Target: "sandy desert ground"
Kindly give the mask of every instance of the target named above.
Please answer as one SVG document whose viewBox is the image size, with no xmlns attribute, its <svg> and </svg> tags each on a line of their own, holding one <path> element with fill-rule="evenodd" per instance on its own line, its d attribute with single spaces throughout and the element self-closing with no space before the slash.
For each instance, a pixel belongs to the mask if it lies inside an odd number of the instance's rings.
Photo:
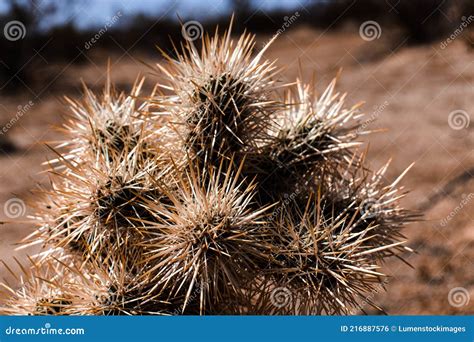
<svg viewBox="0 0 474 342">
<path fill-rule="evenodd" d="M 474 121 L 474 53 L 459 38 L 442 50 L 439 43 L 421 46 L 394 46 L 385 35 L 374 41 L 364 41 L 355 29 L 347 28 L 341 32 L 320 32 L 303 27 L 283 33 L 265 55 L 271 59 L 278 58 L 278 65 L 284 67 L 283 78 L 290 80 L 298 75 L 301 64 L 305 79 L 309 79 L 314 70 L 321 91 L 342 66 L 343 70 L 337 89 L 348 93 L 347 104 L 351 105 L 364 99 L 369 129 L 387 128 L 387 132 L 375 133 L 366 138 L 369 146 L 369 161 L 374 169 L 393 158 L 386 181 L 393 180 L 414 161 L 415 165 L 402 182 L 412 192 L 403 201 L 408 208 L 425 210 L 424 221 L 409 225 L 405 231 L 409 246 L 416 250 L 416 254 L 405 255 L 412 268 L 396 259 L 389 261 L 383 268 L 392 275 L 384 290 L 373 294 L 373 300 L 389 314 L 474 314 L 474 122 L 462 130 L 454 130 L 448 123 L 448 116 L 454 111 L 465 111 Z M 1 138 L 0 165 L 0 221 L 6 219 L 2 204 L 12 198 L 35 200 L 30 191 L 38 183 L 47 184 L 47 175 L 43 173 L 41 163 L 47 159 L 48 152 L 43 143 L 60 137 L 51 127 L 61 122 L 66 107 L 61 99 L 63 93 L 72 96 L 80 96 L 80 78 L 99 91 L 105 80 L 105 62 L 103 56 L 83 66 L 49 65 L 44 69 L 44 76 L 54 80 L 38 92 L 0 98 L 0 127 L 17 115 L 18 107 L 33 102 L 31 108 L 24 113 Z M 139 73 L 146 74 L 150 71 L 136 59 L 154 63 L 160 58 L 156 52 L 156 59 L 140 56 L 111 56 L 113 80 L 122 88 L 128 88 Z M 19 223 L 0 225 L 0 257 L 10 264 L 15 256 L 24 261 L 25 254 L 33 251 L 14 251 L 14 243 L 32 230 L 31 225 Z M 470 297 L 470 301 L 459 307 L 448 300 L 450 291 L 462 287 Z M 149 90 L 157 80 L 156 76 L 149 75 L 146 83 Z M 261 36 L 258 44 L 262 45 L 271 37 Z M 6 276 L 5 268 L 0 268 L 0 276 Z M 369 308 L 368 313 L 378 314 Z"/>
</svg>

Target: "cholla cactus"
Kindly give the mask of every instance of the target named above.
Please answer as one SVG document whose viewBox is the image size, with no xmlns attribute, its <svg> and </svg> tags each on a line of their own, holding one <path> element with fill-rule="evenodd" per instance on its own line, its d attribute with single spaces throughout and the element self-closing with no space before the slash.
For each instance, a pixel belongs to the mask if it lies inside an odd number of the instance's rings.
<svg viewBox="0 0 474 342">
<path fill-rule="evenodd" d="M 0 310 L 7 314 L 64 314 L 77 315 L 100 314 L 346 314 L 362 308 L 360 302 L 385 281 L 380 264 L 387 258 L 405 251 L 401 228 L 417 216 L 399 207 L 398 201 L 404 194 L 398 186 L 401 177 L 388 185 L 384 185 L 383 177 L 388 165 L 372 174 L 363 163 L 365 155 L 358 152 L 358 137 L 363 133 L 358 105 L 344 108 L 345 96 L 335 92 L 336 80 L 319 96 L 312 85 L 299 80 L 292 84 L 279 84 L 275 64 L 263 58 L 263 50 L 253 57 L 254 37 L 246 33 L 234 41 L 229 30 L 223 36 L 203 37 L 201 50 L 189 41 L 175 60 L 165 55 L 168 64 L 158 66 L 158 71 L 168 78 L 171 95 L 152 95 L 140 100 L 141 81 L 136 84 L 130 95 L 116 94 L 108 81 L 103 95 L 99 98 L 86 88 L 83 102 L 69 101 L 73 115 L 63 127 L 68 137 L 54 149 L 58 156 L 49 163 L 52 171 L 51 188 L 42 190 L 42 200 L 36 203 L 37 212 L 33 217 L 39 229 L 25 240 L 25 245 L 40 243 L 44 248 L 18 280 L 20 289 L 3 284 L 9 300 Z"/>
</svg>

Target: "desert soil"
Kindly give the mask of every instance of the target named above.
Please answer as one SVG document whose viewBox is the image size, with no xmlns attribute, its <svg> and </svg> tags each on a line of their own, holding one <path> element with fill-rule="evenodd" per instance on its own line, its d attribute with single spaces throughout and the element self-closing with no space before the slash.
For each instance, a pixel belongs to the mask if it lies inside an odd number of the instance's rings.
<svg viewBox="0 0 474 342">
<path fill-rule="evenodd" d="M 424 209 L 424 221 L 408 225 L 404 230 L 408 243 L 417 253 L 403 255 L 412 268 L 397 259 L 389 260 L 382 269 L 392 276 L 384 289 L 369 296 L 389 314 L 474 314 L 474 123 L 462 130 L 453 130 L 448 123 L 448 115 L 454 111 L 463 110 L 474 120 L 474 53 L 459 39 L 449 44 L 446 49 L 441 49 L 439 43 L 421 46 L 396 46 L 384 35 L 376 41 L 363 41 L 356 30 L 347 29 L 343 32 L 320 32 L 305 28 L 299 28 L 282 34 L 265 54 L 269 59 L 278 59 L 277 65 L 284 67 L 282 81 L 292 80 L 301 73 L 306 81 L 315 73 L 318 89 L 323 90 L 341 67 L 343 68 L 338 84 L 339 91 L 348 93 L 347 104 L 352 105 L 362 100 L 366 102 L 363 108 L 368 120 L 367 128 L 377 130 L 383 128 L 387 130 L 364 137 L 369 151 L 368 160 L 373 168 L 378 168 L 392 158 L 386 181 L 392 181 L 414 161 L 414 166 L 405 177 L 402 183 L 411 193 L 402 201 L 407 208 Z M 37 91 L 0 97 L 0 126 L 4 126 L 18 112 L 18 106 L 26 106 L 31 100 L 35 104 L 1 137 L 0 170 L 0 221 L 7 220 L 2 205 L 12 198 L 34 201 L 35 195 L 31 191 L 39 184 L 47 184 L 48 178 L 41 165 L 50 155 L 44 143 L 62 137 L 53 127 L 61 123 L 67 107 L 60 98 L 64 93 L 73 97 L 80 96 L 80 78 L 98 91 L 105 82 L 105 61 L 103 55 L 82 66 L 45 65 L 44 74 L 54 81 Z M 155 58 L 148 56 L 110 56 L 112 63 L 112 78 L 120 88 L 129 88 L 139 73 L 147 75 L 147 90 L 159 79 L 135 58 L 142 59 L 151 64 L 160 60 L 157 53 Z M 24 262 L 26 255 L 34 252 L 34 248 L 17 252 L 15 243 L 32 231 L 33 227 L 29 224 L 18 222 L 0 225 L 0 258 L 11 265 L 15 257 Z M 459 307 L 449 301 L 449 292 L 456 288 L 462 288 L 470 295 L 470 301 Z M 4 267 L 0 265 L 0 276 L 12 279 Z M 257 45 L 261 46 L 271 37 L 261 36 Z M 369 313 L 378 313 L 368 308 Z"/>
</svg>

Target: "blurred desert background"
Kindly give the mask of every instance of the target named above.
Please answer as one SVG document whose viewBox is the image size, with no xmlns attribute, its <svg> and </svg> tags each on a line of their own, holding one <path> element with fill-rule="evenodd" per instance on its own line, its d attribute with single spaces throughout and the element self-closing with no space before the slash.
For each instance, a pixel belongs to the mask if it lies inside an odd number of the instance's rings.
<svg viewBox="0 0 474 342">
<path fill-rule="evenodd" d="M 268 59 L 277 59 L 277 65 L 283 67 L 281 82 L 293 79 L 300 74 L 309 81 L 314 73 L 318 88 L 321 92 L 342 67 L 337 89 L 348 93 L 346 105 L 350 106 L 362 100 L 367 129 L 386 130 L 365 137 L 371 166 L 376 169 L 392 158 L 386 182 L 392 181 L 414 161 L 414 165 L 402 182 L 411 193 L 403 200 L 407 208 L 424 211 L 424 221 L 410 225 L 404 230 L 409 245 L 417 253 L 404 255 L 411 267 L 394 258 L 383 267 L 391 277 L 384 288 L 370 297 L 389 314 L 474 314 L 474 121 L 474 77 L 474 6 L 468 1 L 324 1 L 283 1 L 278 7 L 268 1 L 217 1 L 208 8 L 197 1 L 147 1 L 143 7 L 136 7 L 139 2 L 111 1 L 109 6 L 95 2 L 16 1 L 2 1 L 0 9 L 1 37 L 0 56 L 0 222 L 0 258 L 9 265 L 33 253 L 34 249 L 15 251 L 15 244 L 33 230 L 33 225 L 24 223 L 31 208 L 13 220 L 5 211 L 14 198 L 29 203 L 35 199 L 31 191 L 39 184 L 47 186 L 48 178 L 42 165 L 51 155 L 44 143 L 62 138 L 54 127 L 62 124 L 67 108 L 62 96 L 80 98 L 82 81 L 97 92 L 105 84 L 107 63 L 110 59 L 112 79 L 118 89 L 128 91 L 139 74 L 146 76 L 145 95 L 160 80 L 160 76 L 147 66 L 161 61 L 155 44 L 171 52 L 170 38 L 177 43 L 183 38 L 176 12 L 184 23 L 194 19 L 212 33 L 215 26 L 226 27 L 231 13 L 235 13 L 235 33 L 246 29 L 257 34 L 259 49 L 278 32 L 278 37 L 265 54 Z M 3 27 L 14 19 L 24 23 L 27 35 L 15 41 L 6 39 Z M 81 16 L 100 11 L 96 18 L 84 20 Z M 372 25 L 376 35 L 363 31 L 364 25 Z M 11 278 L 4 267 L 0 265 L 0 277 Z M 102 32 L 96 43 L 85 46 L 98 32 Z M 366 308 L 371 315 L 379 312 Z M 106 32 L 99 31 L 108 25 Z"/>
</svg>

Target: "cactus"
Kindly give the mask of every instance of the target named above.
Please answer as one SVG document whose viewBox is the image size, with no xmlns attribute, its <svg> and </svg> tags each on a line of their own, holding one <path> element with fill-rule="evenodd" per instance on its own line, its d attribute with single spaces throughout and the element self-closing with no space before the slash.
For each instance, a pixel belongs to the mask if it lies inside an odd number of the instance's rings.
<svg viewBox="0 0 474 342">
<path fill-rule="evenodd" d="M 313 85 L 299 79 L 289 85 L 280 83 L 275 62 L 264 60 L 263 53 L 271 42 L 254 56 L 255 37 L 246 33 L 234 41 L 229 30 L 222 35 L 204 36 L 201 49 L 189 40 L 174 60 L 165 54 L 165 62 L 156 68 L 169 82 L 163 86 L 173 94 L 165 95 L 154 92 L 148 96 L 141 96 L 143 80 L 136 83 L 130 95 L 116 93 L 109 79 L 101 97 L 85 88 L 83 101 L 69 101 L 72 114 L 63 127 L 67 139 L 52 148 L 57 156 L 49 162 L 52 187 L 41 190 L 32 219 L 39 228 L 24 241 L 24 246 L 41 243 L 43 250 L 26 265 L 21 265 L 24 275 L 17 277 L 19 287 L 2 284 L 6 303 L 0 309 L 5 314 L 49 315 L 222 314 L 346 314 L 363 309 L 361 302 L 387 279 L 380 269 L 384 260 L 408 250 L 401 231 L 404 225 L 416 219 L 417 215 L 399 206 L 399 199 L 406 194 L 398 184 L 401 177 L 386 186 L 383 179 L 388 165 L 373 173 L 364 165 L 365 155 L 358 150 L 360 136 L 364 133 L 359 104 L 346 109 L 344 95 L 337 94 L 335 79 L 320 96 Z"/>
</svg>

